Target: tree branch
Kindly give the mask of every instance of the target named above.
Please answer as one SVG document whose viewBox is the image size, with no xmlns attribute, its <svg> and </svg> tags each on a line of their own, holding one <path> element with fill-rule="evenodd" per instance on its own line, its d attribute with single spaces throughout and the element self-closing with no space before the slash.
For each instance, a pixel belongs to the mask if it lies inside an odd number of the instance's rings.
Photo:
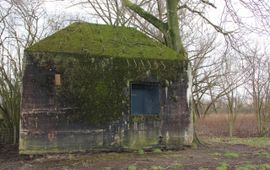
<svg viewBox="0 0 270 170">
<path fill-rule="evenodd" d="M 130 9 L 135 12 L 140 16 L 152 24 L 156 27 L 161 31 L 165 33 L 166 32 L 168 31 L 168 27 L 167 23 L 165 23 L 160 20 L 151 14 L 147 12 L 138 5 L 134 4 L 128 0 L 123 0 L 123 4 Z"/>
<path fill-rule="evenodd" d="M 209 24 L 218 32 L 224 35 L 227 35 L 232 32 L 225 32 L 220 26 L 216 25 L 213 23 L 206 17 L 202 14 L 202 12 L 192 9 L 187 5 L 185 4 L 183 5 L 178 7 L 178 9 L 182 9 L 184 8 L 193 13 L 196 13 L 197 14 L 202 18 Z"/>
<path fill-rule="evenodd" d="M 206 0 L 201 0 L 201 2 L 203 2 L 205 4 L 209 5 L 214 8 L 217 8 L 214 4 Z"/>
</svg>

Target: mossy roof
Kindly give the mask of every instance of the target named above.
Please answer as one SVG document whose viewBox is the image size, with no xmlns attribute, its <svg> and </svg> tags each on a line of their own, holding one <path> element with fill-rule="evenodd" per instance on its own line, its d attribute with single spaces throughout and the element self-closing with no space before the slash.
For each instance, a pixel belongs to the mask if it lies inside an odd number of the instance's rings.
<svg viewBox="0 0 270 170">
<path fill-rule="evenodd" d="M 72 24 L 65 28 L 38 42 L 26 49 L 26 52 L 43 52 L 62 53 L 87 54 L 94 57 L 103 56 L 113 57 L 136 58 L 141 58 L 164 59 L 173 59 L 171 60 L 180 59 L 184 59 L 184 57 L 180 55 L 173 50 L 158 42 L 147 36 L 141 32 L 133 28 L 121 27 L 116 26 L 102 25 L 87 23 L 78 22 Z"/>
</svg>

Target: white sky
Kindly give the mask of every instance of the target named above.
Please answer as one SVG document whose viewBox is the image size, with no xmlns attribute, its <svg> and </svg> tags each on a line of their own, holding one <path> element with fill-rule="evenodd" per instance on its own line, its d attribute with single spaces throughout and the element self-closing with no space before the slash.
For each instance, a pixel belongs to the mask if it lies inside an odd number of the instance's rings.
<svg viewBox="0 0 270 170">
<path fill-rule="evenodd" d="M 80 5 L 74 6 L 73 7 L 71 1 L 75 2 L 77 1 L 71 0 L 45 0 L 44 6 L 47 11 L 50 15 L 75 16 L 83 20 L 94 23 L 100 22 L 101 21 L 96 18 L 90 18 L 90 15 L 87 10 L 90 10 L 90 8 L 84 9 L 86 8 L 82 8 Z M 219 25 L 222 15 L 222 13 L 224 5 L 224 1 L 216 0 L 211 1 L 214 3 L 217 8 L 216 9 L 212 8 L 208 8 L 210 9 L 204 15 L 211 20 L 214 24 Z M 239 7 L 240 8 L 236 9 L 238 15 L 242 17 L 244 22 L 247 24 L 252 25 L 256 25 L 256 20 L 252 19 L 250 19 L 251 13 L 246 9 L 239 6 Z M 251 34 L 247 35 L 251 41 L 255 44 L 257 43 L 263 45 L 268 44 L 270 42 L 270 38 L 268 36 L 264 36 L 256 34 Z M 226 30 L 227 31 L 234 31 L 236 27 L 237 26 L 232 23 L 228 22 L 225 26 L 223 26 Z M 235 4 L 239 3 L 238 1 L 234 1 Z"/>
<path fill-rule="evenodd" d="M 45 7 L 49 14 L 50 13 L 59 13 L 59 14 L 63 12 L 71 14 L 76 14 L 80 12 L 78 11 L 82 10 L 77 6 L 70 7 L 70 4 L 66 1 L 61 1 L 63 0 L 58 1 L 50 0 L 46 0 L 44 4 Z"/>
<path fill-rule="evenodd" d="M 59 1 L 51 0 L 46 0 L 44 4 L 44 6 L 49 15 L 58 15 L 67 16 L 68 19 L 68 16 L 73 17 L 77 17 L 81 19 L 86 20 L 89 22 L 97 23 L 97 19 L 93 18 L 93 19 L 90 18 L 88 13 L 86 11 L 90 9 L 85 9 L 79 6 L 80 5 L 74 6 L 72 6 L 71 2 L 70 2 L 66 0 L 57 0 Z"/>
</svg>

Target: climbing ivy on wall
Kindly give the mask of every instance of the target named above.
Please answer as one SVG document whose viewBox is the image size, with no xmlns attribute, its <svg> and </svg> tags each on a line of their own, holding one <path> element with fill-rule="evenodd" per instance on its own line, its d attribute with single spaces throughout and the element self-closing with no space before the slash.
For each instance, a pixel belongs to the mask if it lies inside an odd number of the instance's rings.
<svg viewBox="0 0 270 170">
<path fill-rule="evenodd" d="M 79 62 L 74 63 L 71 67 L 66 68 L 63 73 L 63 84 L 61 97 L 62 96 L 66 95 L 66 97 L 68 104 L 75 108 L 81 114 L 75 114 L 73 118 L 78 121 L 81 120 L 86 121 L 92 124 L 103 123 L 114 120 L 120 117 L 123 111 L 125 111 L 127 99 L 124 95 L 123 91 L 126 86 L 127 79 L 124 75 L 124 72 L 120 71 L 117 67 L 112 67 L 109 61 L 99 59 L 99 61 L 87 61 Z"/>
</svg>

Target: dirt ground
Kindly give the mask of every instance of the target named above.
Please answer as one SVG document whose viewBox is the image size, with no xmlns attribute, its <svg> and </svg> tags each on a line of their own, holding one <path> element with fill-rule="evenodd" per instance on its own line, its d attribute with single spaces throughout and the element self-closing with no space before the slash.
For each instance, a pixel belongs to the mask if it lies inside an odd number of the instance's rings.
<svg viewBox="0 0 270 170">
<path fill-rule="evenodd" d="M 238 170 L 270 170 L 270 129 L 268 132 L 268 137 L 262 138 L 257 138 L 256 124 L 254 115 L 244 114 L 238 115 L 234 132 L 235 138 L 228 138 L 228 127 L 226 115 L 212 115 L 197 121 L 196 130 L 202 140 L 208 144 L 198 147 L 193 147 L 178 151 L 165 151 L 155 150 L 152 152 L 143 152 L 142 150 L 132 153 L 76 153 L 56 154 L 33 156 L 24 156 L 18 155 L 18 151 L 17 146 L 11 145 L 0 145 L 0 170 L 8 169 L 13 170 L 44 170 L 68 170 L 72 169 L 81 170 L 122 170 L 161 170 L 165 169 L 170 170 L 227 170 L 235 169 Z"/>
<path fill-rule="evenodd" d="M 148 169 L 152 170 L 171 169 L 196 170 L 216 169 L 220 170 L 231 169 L 245 170 L 247 169 L 270 170 L 270 146 L 258 147 L 239 144 L 218 143 L 210 142 L 204 146 L 195 148 L 188 148 L 178 151 L 166 151 L 154 150 L 152 153 L 140 151 L 135 153 L 74 153 L 46 155 L 32 156 L 22 156 L 18 155 L 16 146 L 10 145 L 0 146 L 0 169 L 8 169 L 29 170 L 44 169 L 48 170 L 55 169 L 61 169 L 65 170 L 74 169 L 82 170 L 90 169 L 97 170 L 101 169 L 108 170 L 114 169 L 117 170 L 124 169 L 122 170 Z"/>
</svg>

